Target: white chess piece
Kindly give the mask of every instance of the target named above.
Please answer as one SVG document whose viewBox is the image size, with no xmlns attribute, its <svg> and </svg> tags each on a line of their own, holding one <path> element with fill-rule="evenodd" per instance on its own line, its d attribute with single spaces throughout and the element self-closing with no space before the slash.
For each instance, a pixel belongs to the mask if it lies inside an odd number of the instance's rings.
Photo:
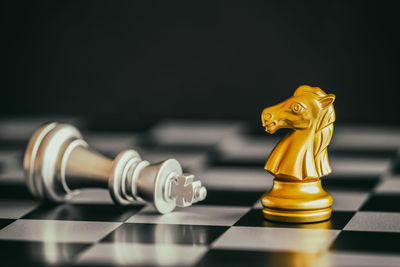
<svg viewBox="0 0 400 267">
<path fill-rule="evenodd" d="M 108 158 L 90 149 L 78 130 L 71 125 L 65 124 L 50 123 L 43 126 L 34 133 L 28 145 L 24 159 L 24 167 L 28 187 L 32 194 L 37 197 L 57 202 L 61 202 L 71 198 L 74 194 L 79 193 L 78 189 L 87 188 L 108 188 L 111 196 L 115 203 L 125 205 L 138 201 L 146 201 L 152 203 L 159 212 L 163 214 L 173 211 L 176 206 L 187 207 L 194 203 L 205 199 L 207 192 L 205 187 L 198 181 L 193 182 L 193 175 L 182 174 L 182 167 L 176 159 L 169 159 L 159 163 L 153 164 L 141 159 L 140 155 L 134 150 L 127 150 L 120 152 L 114 160 Z"/>
</svg>

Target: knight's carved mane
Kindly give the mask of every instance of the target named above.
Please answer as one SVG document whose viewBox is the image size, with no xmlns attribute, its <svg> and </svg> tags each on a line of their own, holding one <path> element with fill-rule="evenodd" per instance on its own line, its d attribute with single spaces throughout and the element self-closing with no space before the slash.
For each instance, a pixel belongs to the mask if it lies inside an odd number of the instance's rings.
<svg viewBox="0 0 400 267">
<path fill-rule="evenodd" d="M 317 119 L 315 129 L 315 133 L 313 145 L 313 149 L 315 165 L 315 169 L 320 177 L 327 175 L 331 172 L 331 168 L 329 164 L 327 153 L 327 147 L 332 137 L 333 131 L 333 124 L 335 120 L 335 114 L 334 109 L 332 104 L 321 111 Z M 306 94 L 311 95 L 318 101 L 322 98 L 327 95 L 327 94 L 318 87 L 301 86 L 295 91 L 294 96 L 298 96 Z"/>
</svg>

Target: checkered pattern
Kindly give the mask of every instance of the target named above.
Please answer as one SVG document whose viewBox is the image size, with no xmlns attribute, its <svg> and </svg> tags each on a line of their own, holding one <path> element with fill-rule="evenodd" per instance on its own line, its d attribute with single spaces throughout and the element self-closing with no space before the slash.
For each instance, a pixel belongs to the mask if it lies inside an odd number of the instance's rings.
<svg viewBox="0 0 400 267">
<path fill-rule="evenodd" d="M 0 253 L 2 266 L 58 265 L 81 266 L 94 265 L 167 266 L 400 266 L 400 258 L 400 135 L 400 129 L 336 125 L 333 140 L 329 148 L 330 160 L 334 172 L 322 180 L 324 188 L 333 195 L 334 201 L 332 218 L 328 221 L 308 224 L 289 224 L 270 222 L 263 219 L 259 200 L 262 194 L 271 186 L 273 177 L 264 171 L 263 167 L 268 155 L 280 138 L 279 133 L 272 136 L 264 133 L 261 127 L 256 130 L 240 123 L 228 122 L 195 122 L 173 121 L 162 122 L 148 128 L 126 132 L 98 130 L 108 128 L 74 118 L 32 118 L 24 119 L 13 118 L 0 120 Z M 24 183 L 22 167 L 23 152 L 30 135 L 42 123 L 51 120 L 69 121 L 82 129 L 85 138 L 92 147 L 112 157 L 121 150 L 132 147 L 139 151 L 146 159 L 154 162 L 171 157 L 178 159 L 186 171 L 195 173 L 208 188 L 208 195 L 206 200 L 189 208 L 179 209 L 170 214 L 158 215 L 152 207 L 140 204 L 124 207 L 114 205 L 105 190 L 93 190 L 83 191 L 68 203 L 57 205 L 39 202 L 31 197 Z"/>
</svg>

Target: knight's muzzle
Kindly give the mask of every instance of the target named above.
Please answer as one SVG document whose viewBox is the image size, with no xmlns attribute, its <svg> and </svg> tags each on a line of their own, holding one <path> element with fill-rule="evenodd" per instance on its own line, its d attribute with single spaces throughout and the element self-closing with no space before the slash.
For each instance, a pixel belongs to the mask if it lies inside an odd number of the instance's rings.
<svg viewBox="0 0 400 267">
<path fill-rule="evenodd" d="M 273 115 L 272 114 L 268 109 L 264 109 L 264 111 L 262 113 L 262 124 L 264 127 L 273 119 Z"/>
</svg>

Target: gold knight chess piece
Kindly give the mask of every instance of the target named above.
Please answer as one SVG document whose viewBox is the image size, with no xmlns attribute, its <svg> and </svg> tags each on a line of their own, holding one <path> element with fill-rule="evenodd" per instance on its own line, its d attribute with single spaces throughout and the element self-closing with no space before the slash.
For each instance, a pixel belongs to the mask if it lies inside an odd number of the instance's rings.
<svg viewBox="0 0 400 267">
<path fill-rule="evenodd" d="M 331 215 L 332 196 L 324 191 L 321 185 L 320 178 L 327 175 L 332 171 L 328 160 L 327 147 L 331 140 L 335 118 L 333 103 L 335 99 L 335 94 L 327 94 L 318 87 L 303 85 L 296 89 L 292 97 L 276 105 L 264 109 L 262 113 L 262 124 L 266 132 L 273 134 L 280 128 L 288 128 L 293 129 L 278 144 L 271 153 L 264 168 L 275 177 L 271 190 L 262 196 L 263 214 L 266 219 L 274 221 L 299 223 L 323 221 L 329 219 Z"/>
</svg>

